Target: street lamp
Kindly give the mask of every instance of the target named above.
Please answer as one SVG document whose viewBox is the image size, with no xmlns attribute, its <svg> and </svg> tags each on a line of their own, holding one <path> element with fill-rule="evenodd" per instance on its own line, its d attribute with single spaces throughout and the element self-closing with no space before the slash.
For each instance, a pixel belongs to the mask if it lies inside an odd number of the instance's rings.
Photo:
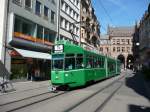
<svg viewBox="0 0 150 112">
<path fill-rule="evenodd" d="M 138 42 L 137 41 L 136 46 L 139 46 L 141 44 Z"/>
</svg>

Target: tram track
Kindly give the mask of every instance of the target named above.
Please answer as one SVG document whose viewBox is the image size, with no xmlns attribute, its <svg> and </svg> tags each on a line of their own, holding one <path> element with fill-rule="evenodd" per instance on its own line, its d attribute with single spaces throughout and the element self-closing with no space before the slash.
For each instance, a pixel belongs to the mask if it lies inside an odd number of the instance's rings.
<svg viewBox="0 0 150 112">
<path fill-rule="evenodd" d="M 41 94 L 35 95 L 30 97 L 15 101 L 11 102 L 1 105 L 0 106 L 0 111 L 3 112 L 10 112 L 22 109 L 26 107 L 29 107 L 35 104 L 46 101 L 47 100 L 49 100 L 58 96 L 68 93 L 72 92 L 70 91 L 59 91 L 59 93 L 49 94 L 51 93 L 47 92 Z M 102 91 L 114 84 L 117 81 L 123 78 L 124 76 L 121 77 L 114 80 L 114 81 L 107 85 L 102 88 L 93 94 L 91 95 L 87 98 L 83 100 L 66 110 L 64 111 L 67 112 L 72 110 L 81 104 L 97 94 Z"/>
<path fill-rule="evenodd" d="M 124 78 L 125 76 L 120 77 L 122 78 L 117 79 L 109 84 L 105 86 L 99 90 L 90 95 L 77 103 L 74 105 L 63 111 L 64 112 L 70 112 L 79 106 L 84 103 L 98 94 L 110 87 L 116 83 L 120 80 Z M 101 110 L 113 96 L 121 87 L 123 84 L 122 82 L 119 87 L 112 92 L 102 103 L 102 104 L 97 107 L 94 112 L 97 112 Z"/>
<path fill-rule="evenodd" d="M 56 93 L 54 94 L 51 93 L 50 95 L 50 92 L 48 92 L 40 94 L 34 96 L 19 100 L 12 102 L 7 103 L 0 106 L 0 111 L 3 112 L 10 112 L 21 109 L 22 108 L 24 108 L 32 105 L 38 103 L 51 99 L 64 94 L 68 93 L 70 91 L 67 91 L 63 92 L 59 92 L 57 95 Z"/>
</svg>

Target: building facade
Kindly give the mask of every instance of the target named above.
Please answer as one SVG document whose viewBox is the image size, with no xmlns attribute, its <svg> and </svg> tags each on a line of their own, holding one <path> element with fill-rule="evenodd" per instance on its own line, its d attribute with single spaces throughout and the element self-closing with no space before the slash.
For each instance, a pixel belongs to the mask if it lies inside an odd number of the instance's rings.
<svg viewBox="0 0 150 112">
<path fill-rule="evenodd" d="M 111 55 L 112 57 L 120 59 L 123 64 L 124 62 L 124 67 L 131 68 L 133 68 L 133 62 L 134 60 L 132 50 L 132 45 L 134 30 L 136 28 L 132 27 L 108 27 L 108 33 L 111 43 Z"/>
<path fill-rule="evenodd" d="M 58 25 L 59 23 L 59 31 L 58 33 L 59 37 L 58 39 L 62 40 L 66 40 L 79 42 L 80 34 L 80 22 L 79 24 L 80 18 L 80 0 L 60 0 L 60 8 L 59 12 L 60 11 L 59 21 Z"/>
<path fill-rule="evenodd" d="M 91 0 L 81 0 L 81 19 L 80 17 L 81 25 L 81 43 L 89 44 L 95 47 L 96 48 L 100 47 L 99 46 L 100 32 L 100 25 L 95 14 L 94 9 L 92 6 Z"/>
<path fill-rule="evenodd" d="M 5 63 L 4 59 L 5 60 L 4 56 L 5 52 L 5 42 L 6 32 L 5 34 L 6 30 L 6 21 L 5 21 L 7 17 L 7 2 L 9 1 L 5 0 L 1 0 L 0 2 L 1 6 L 0 15 L 1 19 L 0 20 L 0 62 L 1 60 L 4 64 Z"/>
<path fill-rule="evenodd" d="M 49 55 L 56 37 L 57 31 L 57 7 L 58 3 L 57 0 L 9 0 L 8 5 L 7 3 L 8 10 L 7 15 L 7 33 L 6 31 L 7 36 L 5 37 L 7 41 L 6 58 L 7 69 L 12 73 L 10 78 L 29 78 L 33 77 L 38 80 L 41 79 L 48 79 L 50 74 L 50 55 Z"/>
<path fill-rule="evenodd" d="M 139 39 L 139 25 L 137 22 L 135 26 L 135 31 L 133 35 L 133 53 L 134 61 L 134 65 L 133 66 L 135 70 L 139 70 L 140 68 L 140 58 L 139 51 L 140 53 L 139 44 L 140 46 Z"/>
<path fill-rule="evenodd" d="M 139 39 L 140 47 L 139 45 L 140 53 L 140 61 L 143 66 L 146 66 L 150 68 L 150 3 L 147 11 L 146 11 L 143 17 L 140 22 L 139 31 Z"/>
<path fill-rule="evenodd" d="M 111 56 L 111 42 L 109 36 L 110 35 L 101 35 L 100 38 L 100 53 L 102 53 L 102 54 L 107 56 Z"/>
</svg>

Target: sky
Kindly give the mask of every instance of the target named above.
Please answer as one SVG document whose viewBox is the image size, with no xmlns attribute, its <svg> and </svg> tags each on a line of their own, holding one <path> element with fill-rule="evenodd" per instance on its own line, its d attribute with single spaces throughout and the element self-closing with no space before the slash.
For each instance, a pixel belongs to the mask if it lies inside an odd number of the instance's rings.
<svg viewBox="0 0 150 112">
<path fill-rule="evenodd" d="M 96 16 L 97 16 L 99 23 L 100 21 L 101 29 L 101 34 L 105 34 L 107 33 L 107 29 L 108 25 L 111 26 L 115 27 L 122 26 L 130 26 L 135 25 L 136 20 L 138 23 L 141 19 L 144 13 L 148 8 L 148 4 L 150 3 L 150 0 L 92 0 L 92 4 L 94 8 Z"/>
</svg>

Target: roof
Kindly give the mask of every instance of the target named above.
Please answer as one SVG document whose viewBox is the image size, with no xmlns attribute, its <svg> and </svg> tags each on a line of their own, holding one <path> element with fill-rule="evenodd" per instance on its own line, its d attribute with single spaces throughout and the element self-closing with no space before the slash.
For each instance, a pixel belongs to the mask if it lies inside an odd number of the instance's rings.
<svg viewBox="0 0 150 112">
<path fill-rule="evenodd" d="M 115 36 L 114 37 L 120 36 L 118 37 L 128 37 L 132 36 L 135 30 L 135 26 L 131 26 L 127 27 L 108 27 L 108 33 L 111 37 Z"/>
</svg>

